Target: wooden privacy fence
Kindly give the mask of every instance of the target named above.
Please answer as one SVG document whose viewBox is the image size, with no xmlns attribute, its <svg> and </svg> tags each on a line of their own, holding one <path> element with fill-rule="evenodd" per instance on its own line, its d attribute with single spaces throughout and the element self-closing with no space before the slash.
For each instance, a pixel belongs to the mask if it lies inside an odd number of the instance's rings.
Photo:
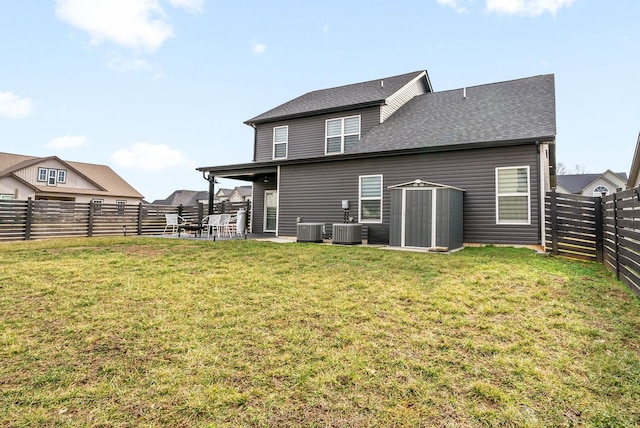
<svg viewBox="0 0 640 428">
<path fill-rule="evenodd" d="M 602 197 L 587 197 L 575 195 L 559 194 L 554 191 L 547 194 L 546 203 L 546 246 L 554 254 L 601 262 L 640 297 L 640 187 Z"/>
<path fill-rule="evenodd" d="M 0 200 L 0 240 L 18 240 L 41 239 L 60 237 L 80 237 L 130 235 L 161 235 L 166 225 L 165 214 L 178 214 L 190 223 L 199 223 L 206 214 L 206 210 L 203 204 L 183 206 L 141 204 L 137 205 L 93 203 L 80 203 L 29 199 L 25 201 L 13 200 Z M 226 202 L 214 204 L 214 213 L 235 213 L 240 209 L 245 209 L 247 225 L 250 225 L 250 202 L 234 203 Z"/>
</svg>

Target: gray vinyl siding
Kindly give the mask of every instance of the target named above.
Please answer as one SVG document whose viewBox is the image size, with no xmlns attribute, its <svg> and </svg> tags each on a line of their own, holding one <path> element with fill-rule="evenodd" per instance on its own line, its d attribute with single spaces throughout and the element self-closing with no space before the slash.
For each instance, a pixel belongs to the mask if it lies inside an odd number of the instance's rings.
<svg viewBox="0 0 640 428">
<path fill-rule="evenodd" d="M 256 125 L 256 145 L 255 154 L 257 162 L 273 160 L 273 128 L 288 125 L 288 160 L 325 156 L 325 123 L 327 119 L 361 115 L 361 137 L 375 126 L 380 123 L 380 107 L 370 107 L 365 109 L 360 109 L 289 120 Z"/>
<path fill-rule="evenodd" d="M 400 91 L 397 92 L 388 98 L 385 106 L 382 107 L 381 112 L 381 122 L 383 122 L 394 113 L 403 105 L 415 96 L 425 94 L 427 90 L 424 79 L 419 79 L 413 82 L 412 82 Z"/>
<path fill-rule="evenodd" d="M 252 221 L 252 233 L 262 233 L 264 228 L 264 204 L 265 190 L 272 190 L 276 189 L 276 184 L 272 182 L 268 183 L 258 181 L 253 184 L 252 215 L 251 217 Z"/>
<path fill-rule="evenodd" d="M 359 175 L 383 174 L 383 225 L 390 226 L 390 191 L 387 187 L 418 179 L 464 189 L 464 242 L 475 243 L 495 243 L 533 245 L 539 244 L 539 176 L 538 157 L 535 143 L 508 147 L 464 150 L 437 153 L 391 156 L 383 158 L 282 166 L 280 178 L 279 236 L 296 236 L 296 217 L 302 217 L 304 222 L 341 223 L 343 216 L 341 201 L 347 199 L 351 203 L 350 216 L 358 220 L 358 191 Z M 530 166 L 531 208 L 531 225 L 496 225 L 496 206 L 495 167 L 526 166 Z M 364 233 L 366 238 L 367 228 L 365 222 Z"/>
</svg>

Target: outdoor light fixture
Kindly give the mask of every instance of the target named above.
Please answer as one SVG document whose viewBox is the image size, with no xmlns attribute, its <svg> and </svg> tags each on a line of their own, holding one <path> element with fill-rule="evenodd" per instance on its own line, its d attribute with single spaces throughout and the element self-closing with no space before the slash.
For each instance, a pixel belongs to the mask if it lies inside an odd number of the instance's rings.
<svg viewBox="0 0 640 428">
<path fill-rule="evenodd" d="M 264 183 L 269 183 L 269 180 L 267 176 L 265 176 L 263 180 Z"/>
</svg>

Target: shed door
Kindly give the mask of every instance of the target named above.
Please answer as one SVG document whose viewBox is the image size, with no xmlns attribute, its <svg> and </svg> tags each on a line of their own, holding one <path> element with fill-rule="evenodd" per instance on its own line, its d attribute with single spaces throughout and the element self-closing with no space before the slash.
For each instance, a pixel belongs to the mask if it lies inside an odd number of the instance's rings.
<svg viewBox="0 0 640 428">
<path fill-rule="evenodd" d="M 402 246 L 413 247 L 432 247 L 433 203 L 433 189 L 404 189 L 404 202 L 403 206 L 404 210 L 403 226 L 404 238 Z"/>
</svg>

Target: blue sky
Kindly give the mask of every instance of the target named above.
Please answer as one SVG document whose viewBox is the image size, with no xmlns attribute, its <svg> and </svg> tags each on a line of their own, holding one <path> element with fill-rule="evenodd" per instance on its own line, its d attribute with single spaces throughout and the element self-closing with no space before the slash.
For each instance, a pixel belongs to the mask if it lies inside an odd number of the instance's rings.
<svg viewBox="0 0 640 428">
<path fill-rule="evenodd" d="M 310 91 L 427 69 L 435 91 L 440 91 L 543 74 L 556 74 L 557 156 L 571 171 L 578 164 L 588 172 L 616 171 L 628 173 L 640 126 L 639 74 L 640 66 L 640 2 L 633 0 L 457 0 L 384 1 L 364 0 L 309 2 L 304 1 L 122 0 L 2 0 L 0 7 L 0 151 L 37 156 L 57 156 L 66 160 L 109 165 L 149 200 L 164 198 L 176 189 L 207 190 L 207 183 L 194 167 L 251 162 L 253 154 L 253 130 L 242 122 L 297 96 Z"/>
</svg>

